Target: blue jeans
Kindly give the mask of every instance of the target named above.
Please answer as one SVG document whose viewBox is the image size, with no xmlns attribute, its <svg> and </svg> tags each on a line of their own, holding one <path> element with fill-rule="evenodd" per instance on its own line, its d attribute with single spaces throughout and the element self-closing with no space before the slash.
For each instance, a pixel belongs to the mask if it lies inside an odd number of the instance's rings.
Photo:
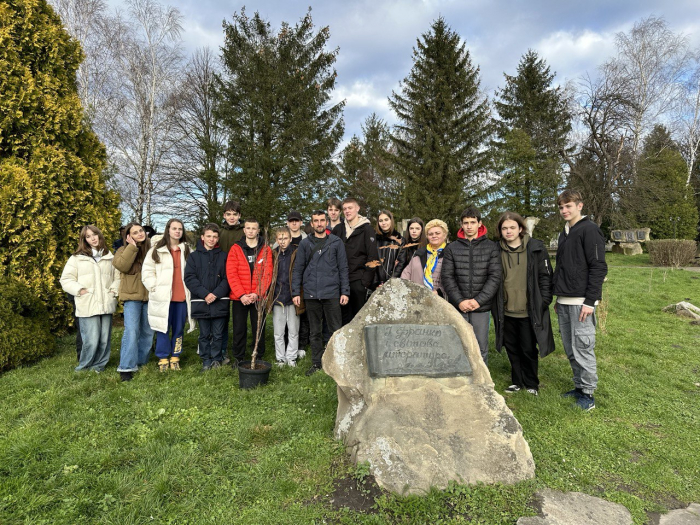
<svg viewBox="0 0 700 525">
<path fill-rule="evenodd" d="M 223 359 L 221 348 L 221 342 L 227 319 L 227 317 L 211 318 L 201 318 L 197 319 L 200 332 L 199 339 L 198 338 L 200 356 L 204 366 L 211 366 L 212 362 L 217 361 L 221 363 Z"/>
<path fill-rule="evenodd" d="M 80 318 L 80 331 L 83 345 L 78 365 L 75 369 L 76 371 L 88 369 L 100 372 L 104 370 L 110 357 L 111 341 L 112 313 Z"/>
<path fill-rule="evenodd" d="M 171 337 L 167 333 L 157 332 L 155 354 L 159 359 L 163 359 L 171 357 L 177 357 L 181 354 L 185 322 L 187 321 L 187 302 L 171 302 L 169 307 L 168 330 L 172 332 Z"/>
<path fill-rule="evenodd" d="M 149 354 L 152 345 L 154 332 L 150 327 L 148 320 L 148 302 L 131 300 L 124 302 L 124 329 L 120 351 L 120 361 L 117 372 L 132 372 L 137 371 L 139 366 L 143 366 L 148 362 Z"/>
</svg>

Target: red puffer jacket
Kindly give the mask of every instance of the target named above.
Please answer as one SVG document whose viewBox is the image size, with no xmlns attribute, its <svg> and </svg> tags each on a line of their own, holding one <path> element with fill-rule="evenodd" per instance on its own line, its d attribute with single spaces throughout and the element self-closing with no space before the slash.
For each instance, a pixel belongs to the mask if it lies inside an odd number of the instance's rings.
<svg viewBox="0 0 700 525">
<path fill-rule="evenodd" d="M 255 293 L 260 297 L 264 296 L 271 284 L 273 269 L 273 259 L 271 249 L 259 238 L 257 247 L 253 248 L 248 247 L 244 238 L 232 246 L 228 255 L 226 266 L 227 277 L 231 289 L 230 298 L 239 301 L 243 295 Z M 249 261 L 254 260 L 254 272 L 251 273 Z"/>
</svg>

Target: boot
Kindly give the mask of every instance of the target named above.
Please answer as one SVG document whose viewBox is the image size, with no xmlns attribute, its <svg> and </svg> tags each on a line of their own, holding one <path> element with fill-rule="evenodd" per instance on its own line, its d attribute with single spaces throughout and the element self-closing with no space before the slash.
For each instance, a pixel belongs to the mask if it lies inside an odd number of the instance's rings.
<svg viewBox="0 0 700 525">
<path fill-rule="evenodd" d="M 129 372 L 120 372 L 120 377 L 122 382 L 131 381 L 133 377 L 133 372 Z"/>
<path fill-rule="evenodd" d="M 163 358 L 158 361 L 158 365 L 160 372 L 164 372 L 168 370 L 169 368 L 169 359 L 167 358 Z"/>
<path fill-rule="evenodd" d="M 179 362 L 180 358 L 178 357 L 171 357 L 169 362 L 171 371 L 172 370 L 180 370 L 180 367 Z"/>
</svg>

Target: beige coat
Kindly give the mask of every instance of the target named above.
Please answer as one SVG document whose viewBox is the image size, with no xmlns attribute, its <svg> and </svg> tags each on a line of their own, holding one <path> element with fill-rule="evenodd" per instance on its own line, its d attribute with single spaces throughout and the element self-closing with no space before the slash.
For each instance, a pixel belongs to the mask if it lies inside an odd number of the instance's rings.
<svg viewBox="0 0 700 525">
<path fill-rule="evenodd" d="M 148 318 L 150 327 L 154 330 L 166 334 L 168 327 L 169 310 L 172 293 L 172 285 L 174 266 L 172 257 L 167 246 L 162 246 L 158 251 L 160 263 L 156 264 L 152 257 L 152 253 L 155 247 L 151 248 L 146 255 L 142 267 L 141 276 L 142 282 L 149 293 L 148 310 Z M 194 331 L 194 323 L 191 317 L 190 293 L 185 285 L 185 291 L 189 326 L 188 333 Z M 181 269 L 183 282 L 186 264 L 185 255 L 185 243 L 180 244 Z"/>
<path fill-rule="evenodd" d="M 90 256 L 84 255 L 74 255 L 70 257 L 64 268 L 60 279 L 60 283 L 64 291 L 75 296 L 76 317 L 89 317 L 97 315 L 112 314 L 116 311 L 118 293 L 120 282 L 120 276 L 112 264 L 113 254 L 109 252 L 97 262 Z M 80 295 L 81 289 L 86 289 L 88 293 Z"/>
</svg>

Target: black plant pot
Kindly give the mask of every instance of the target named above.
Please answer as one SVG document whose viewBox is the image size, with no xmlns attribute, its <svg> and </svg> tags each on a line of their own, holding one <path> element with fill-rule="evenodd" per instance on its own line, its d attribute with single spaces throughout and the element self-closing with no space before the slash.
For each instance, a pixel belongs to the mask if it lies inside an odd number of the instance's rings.
<svg viewBox="0 0 700 525">
<path fill-rule="evenodd" d="M 256 360 L 256 369 L 252 370 L 250 367 L 251 361 L 243 361 L 238 363 L 239 381 L 239 387 L 242 389 L 251 389 L 268 382 L 270 372 L 272 367 L 271 363 L 264 361 Z"/>
</svg>

